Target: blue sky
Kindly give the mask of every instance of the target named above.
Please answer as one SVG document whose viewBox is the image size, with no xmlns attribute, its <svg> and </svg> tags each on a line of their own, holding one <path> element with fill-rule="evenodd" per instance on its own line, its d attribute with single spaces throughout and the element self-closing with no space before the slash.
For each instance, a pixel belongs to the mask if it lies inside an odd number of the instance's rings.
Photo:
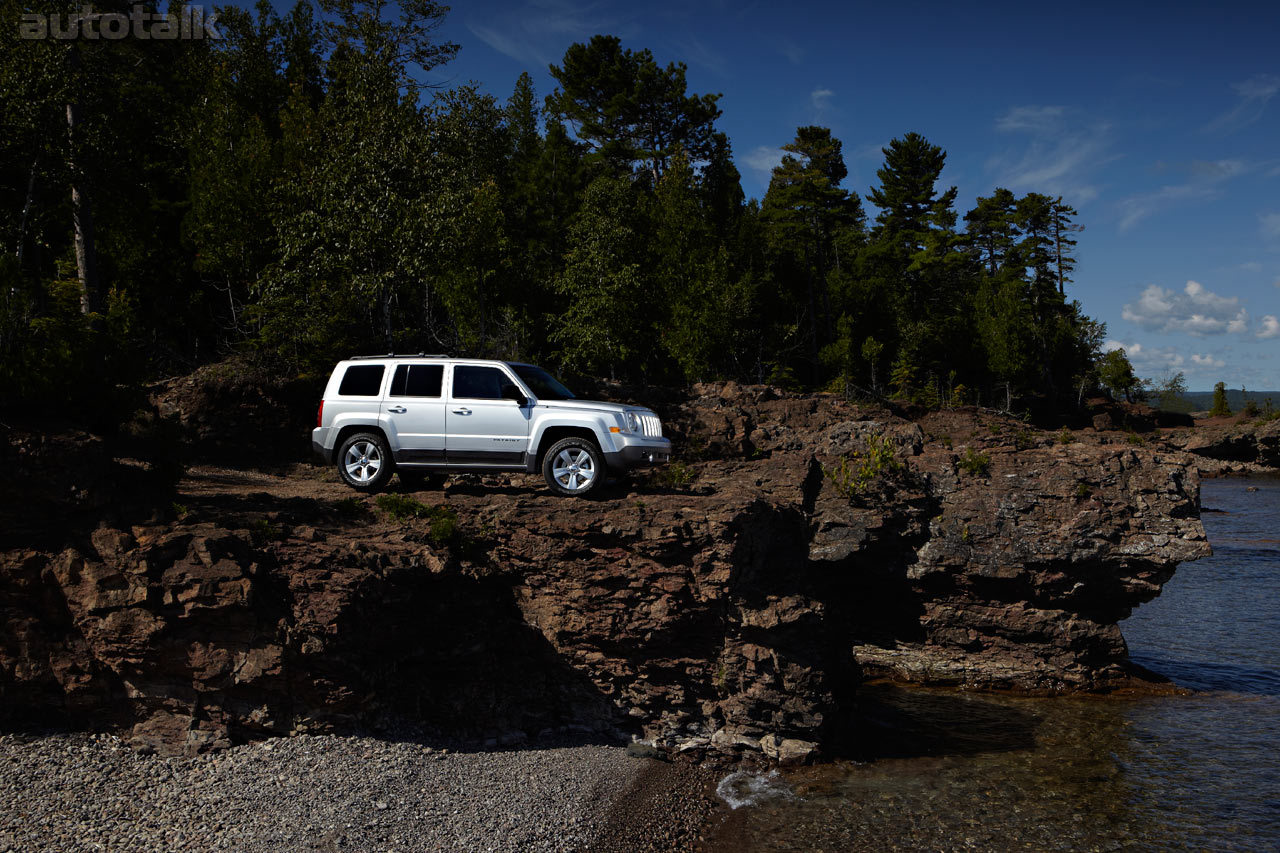
<svg viewBox="0 0 1280 853">
<path fill-rule="evenodd" d="M 1062 196 L 1079 210 L 1078 266 L 1070 293 L 1108 327 L 1111 342 L 1125 346 L 1140 376 L 1157 377 L 1181 369 L 1193 391 L 1208 389 L 1217 380 L 1262 391 L 1280 387 L 1280 3 L 1200 4 L 982 3 L 864 3 L 565 0 L 458 0 L 449 14 L 443 34 L 463 47 L 456 61 L 433 72 L 433 82 L 451 85 L 472 81 L 505 100 L 521 70 L 531 71 L 540 97 L 555 85 L 547 70 L 571 44 L 601 32 L 618 35 L 626 48 L 651 48 L 659 62 L 685 61 L 693 93 L 722 93 L 720 128 L 729 134 L 748 197 L 761 197 L 780 151 L 800 124 L 825 124 L 842 140 L 849 173 L 845 186 L 866 195 L 882 160 L 881 147 L 907 131 L 918 131 L 949 152 L 943 184 L 958 186 L 960 215 L 997 186 Z"/>
</svg>

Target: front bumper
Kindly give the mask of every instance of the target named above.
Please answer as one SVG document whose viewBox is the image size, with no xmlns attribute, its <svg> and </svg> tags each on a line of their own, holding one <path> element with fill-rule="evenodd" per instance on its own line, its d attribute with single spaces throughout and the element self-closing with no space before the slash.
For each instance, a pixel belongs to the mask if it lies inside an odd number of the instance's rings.
<svg viewBox="0 0 1280 853">
<path fill-rule="evenodd" d="M 639 467 L 669 463 L 671 452 L 671 441 L 666 438 L 647 438 L 629 437 L 617 451 L 604 453 L 606 464 L 610 471 L 623 472 Z"/>
</svg>

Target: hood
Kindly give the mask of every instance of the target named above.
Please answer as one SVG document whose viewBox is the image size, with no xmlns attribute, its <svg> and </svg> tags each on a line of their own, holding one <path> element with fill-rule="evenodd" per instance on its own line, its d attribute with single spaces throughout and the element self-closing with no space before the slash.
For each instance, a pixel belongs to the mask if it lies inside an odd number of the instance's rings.
<svg viewBox="0 0 1280 853">
<path fill-rule="evenodd" d="M 599 401 L 575 399 L 571 400 L 561 400 L 539 401 L 538 406 L 542 408 L 582 411 L 587 410 L 600 412 L 621 413 L 629 410 L 634 411 L 650 411 L 647 407 Z"/>
</svg>

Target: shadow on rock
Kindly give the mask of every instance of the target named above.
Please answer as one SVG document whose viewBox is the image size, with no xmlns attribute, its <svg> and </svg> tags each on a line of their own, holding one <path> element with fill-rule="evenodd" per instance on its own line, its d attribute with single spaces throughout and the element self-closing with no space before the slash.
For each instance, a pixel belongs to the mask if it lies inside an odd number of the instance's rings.
<svg viewBox="0 0 1280 853">
<path fill-rule="evenodd" d="M 999 703 L 973 695 L 868 684 L 857 696 L 858 718 L 855 738 L 851 744 L 856 759 L 863 760 L 1003 752 L 1034 748 L 1038 721 L 1034 716 Z"/>
</svg>

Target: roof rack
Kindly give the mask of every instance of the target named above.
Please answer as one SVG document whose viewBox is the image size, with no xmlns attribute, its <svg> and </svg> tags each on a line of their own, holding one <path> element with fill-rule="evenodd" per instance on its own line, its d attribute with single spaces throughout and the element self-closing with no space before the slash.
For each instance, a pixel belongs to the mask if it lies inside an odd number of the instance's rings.
<svg viewBox="0 0 1280 853">
<path fill-rule="evenodd" d="M 361 360 L 391 358 L 399 357 L 406 358 L 414 357 L 419 358 L 450 358 L 450 354 L 429 354 L 420 352 L 415 354 L 405 353 L 398 354 L 392 353 L 377 355 L 364 355 L 352 356 L 347 360 Z"/>
</svg>

